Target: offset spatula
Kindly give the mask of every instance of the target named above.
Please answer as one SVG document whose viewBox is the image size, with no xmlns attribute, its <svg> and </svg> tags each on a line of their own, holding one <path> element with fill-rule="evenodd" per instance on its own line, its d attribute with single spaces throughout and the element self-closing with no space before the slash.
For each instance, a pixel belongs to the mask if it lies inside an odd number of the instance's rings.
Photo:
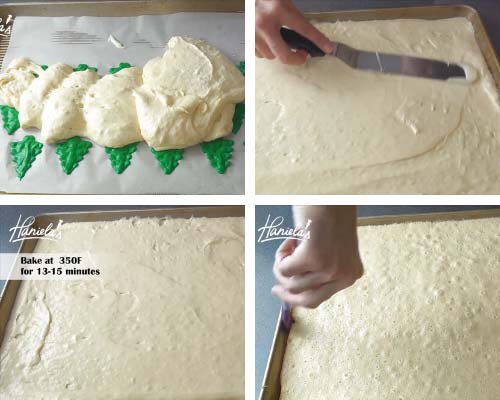
<svg viewBox="0 0 500 400">
<path fill-rule="evenodd" d="M 358 50 L 341 43 L 332 42 L 335 48 L 333 52 L 329 54 L 325 53 L 311 41 L 294 31 L 283 27 L 281 27 L 281 34 L 286 43 L 293 49 L 305 50 L 313 57 L 322 57 L 326 55 L 330 55 L 338 58 L 351 67 L 357 69 L 374 71 L 383 73 L 403 75 L 442 80 L 446 80 L 450 78 L 466 78 L 466 74 L 463 68 L 458 65 L 429 59 L 400 55 L 364 51 Z"/>
</svg>

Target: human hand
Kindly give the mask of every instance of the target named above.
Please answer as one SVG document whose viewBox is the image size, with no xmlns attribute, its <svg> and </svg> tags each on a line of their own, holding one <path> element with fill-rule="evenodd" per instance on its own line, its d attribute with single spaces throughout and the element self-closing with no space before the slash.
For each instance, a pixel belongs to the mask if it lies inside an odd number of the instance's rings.
<svg viewBox="0 0 500 400">
<path fill-rule="evenodd" d="M 306 62 L 308 54 L 302 50 L 292 51 L 281 37 L 280 31 L 281 27 L 285 26 L 295 31 L 313 42 L 326 53 L 333 52 L 333 46 L 328 38 L 312 25 L 294 5 L 291 0 L 258 0 L 256 3 L 256 21 L 255 34 L 256 56 L 262 58 L 273 59 L 277 57 L 282 63 L 294 65 L 300 65 Z"/>
<path fill-rule="evenodd" d="M 350 286 L 363 275 L 363 268 L 359 253 L 356 229 L 356 207 L 342 206 L 307 206 L 293 208 L 296 215 L 296 226 L 304 226 L 308 218 L 312 221 L 310 225 L 311 238 L 299 243 L 296 239 L 290 238 L 284 241 L 276 252 L 276 257 L 273 271 L 278 282 L 271 292 L 285 302 L 291 305 L 315 308 L 338 292 Z"/>
</svg>

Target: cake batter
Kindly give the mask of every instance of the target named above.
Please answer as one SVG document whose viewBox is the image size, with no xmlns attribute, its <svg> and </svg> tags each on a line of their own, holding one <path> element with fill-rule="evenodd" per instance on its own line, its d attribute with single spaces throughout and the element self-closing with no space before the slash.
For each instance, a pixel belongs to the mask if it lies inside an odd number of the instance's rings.
<svg viewBox="0 0 500 400">
<path fill-rule="evenodd" d="M 102 278 L 83 281 L 25 281 L 21 285 L 0 352 L 0 398 L 14 400 L 161 399 L 242 399 L 244 393 L 244 218 L 195 218 L 191 219 L 137 219 L 102 222 L 63 224 L 61 241 L 38 241 L 36 252 L 88 252 L 101 271 Z"/>
<path fill-rule="evenodd" d="M 365 275 L 352 287 L 338 293 L 314 311 L 301 308 L 294 309 L 295 321 L 288 340 L 281 378 L 282 388 L 280 400 L 381 400 L 398 400 L 403 399 L 422 400 L 461 399 L 496 400 L 500 391 L 500 344 L 498 338 L 500 327 L 500 308 L 498 230 L 500 218 L 478 220 L 414 223 L 358 227 L 361 254 L 365 268 Z"/>
<path fill-rule="evenodd" d="M 498 162 L 500 155 L 500 103 L 497 89 L 476 42 L 472 25 L 464 17 L 433 21 L 413 20 L 319 23 L 315 26 L 329 38 L 363 50 L 410 55 L 448 61 L 466 66 L 470 83 L 446 82 L 355 70 L 334 57 L 312 58 L 303 66 L 282 65 L 275 60 L 256 60 L 256 189 L 258 193 L 320 194 L 349 193 L 363 194 L 444 193 L 500 193 Z"/>
<path fill-rule="evenodd" d="M 86 131 L 87 127 L 83 111 L 83 102 L 84 94 L 98 81 L 99 77 L 96 72 L 89 70 L 84 71 L 72 72 L 67 78 L 63 80 L 60 86 L 52 92 L 50 97 L 43 107 L 41 136 L 44 141 L 58 142 L 72 137 L 81 135 L 81 133 Z"/>
<path fill-rule="evenodd" d="M 162 58 L 152 59 L 145 65 L 143 75 L 145 85 L 135 92 L 136 101 L 142 134 L 150 146 L 156 148 L 187 147 L 205 141 L 209 141 L 227 135 L 231 130 L 235 104 L 244 100 L 244 79 L 232 62 L 219 51 L 199 40 L 176 37 L 169 41 L 169 49 Z"/>
<path fill-rule="evenodd" d="M 38 65 L 26 58 L 18 58 L 13 60 L 4 73 L 0 75 L 0 95 L 5 103 L 9 106 L 13 107 L 19 111 L 20 95 L 28 89 L 35 77 L 43 72 L 43 69 Z"/>
<path fill-rule="evenodd" d="M 6 104 L 18 109 L 21 128 L 35 127 L 42 130 L 42 140 L 46 143 L 54 143 L 76 135 L 86 137 L 103 146 L 118 147 L 144 140 L 156 150 L 183 148 L 224 136 L 231 132 L 235 104 L 244 101 L 244 78 L 235 65 L 216 48 L 203 41 L 184 37 L 172 37 L 168 43 L 168 48 L 164 56 L 150 60 L 143 69 L 136 67 L 123 69 L 115 74 L 100 78 L 92 71 L 74 72 L 71 66 L 63 64 L 52 65 L 45 71 L 27 59 L 15 59 L 0 78 L 0 96 Z"/>
</svg>

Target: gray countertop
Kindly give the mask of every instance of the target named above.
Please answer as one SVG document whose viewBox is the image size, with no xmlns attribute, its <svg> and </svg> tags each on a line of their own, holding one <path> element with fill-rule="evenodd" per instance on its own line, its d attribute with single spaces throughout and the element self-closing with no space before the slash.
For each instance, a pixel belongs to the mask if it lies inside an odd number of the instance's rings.
<svg viewBox="0 0 500 400">
<path fill-rule="evenodd" d="M 269 214 L 274 217 L 281 216 L 285 219 L 284 226 L 293 227 L 293 222 L 290 206 L 256 206 L 255 219 L 256 223 L 255 284 L 255 382 L 256 398 L 258 398 L 263 378 L 280 308 L 280 302 L 270 294 L 271 289 L 274 284 L 274 278 L 272 272 L 272 267 L 274 259 L 274 254 L 281 241 L 272 241 L 264 243 L 257 243 L 258 234 L 257 229 L 264 225 Z M 500 206 L 359 206 L 358 211 L 358 216 L 373 216 L 407 214 L 450 211 L 460 211 L 476 209 L 500 208 Z"/>
</svg>

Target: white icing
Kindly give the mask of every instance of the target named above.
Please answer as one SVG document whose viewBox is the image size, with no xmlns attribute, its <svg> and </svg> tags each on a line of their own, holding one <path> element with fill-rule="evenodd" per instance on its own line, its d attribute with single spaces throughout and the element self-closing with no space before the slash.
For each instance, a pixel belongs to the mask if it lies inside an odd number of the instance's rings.
<svg viewBox="0 0 500 400">
<path fill-rule="evenodd" d="M 117 39 L 111 34 L 110 34 L 108 38 L 108 42 L 109 42 L 115 46 L 117 48 L 124 48 L 125 46 Z"/>
<path fill-rule="evenodd" d="M 276 61 L 256 60 L 256 187 L 258 193 L 301 193 L 305 194 L 366 193 L 400 194 L 405 193 L 500 193 L 500 171 L 497 166 L 500 155 L 500 106 L 497 90 L 476 42 L 471 24 L 464 17 L 437 21 L 409 20 L 321 23 L 316 25 L 330 38 L 362 50 L 401 54 L 447 61 L 465 66 L 468 82 L 441 81 L 383 74 L 353 69 L 334 57 L 313 58 L 301 67 L 283 65 Z"/>
<path fill-rule="evenodd" d="M 70 65 L 56 64 L 44 71 L 26 59 L 15 60 L 4 74 L 0 75 L 0 94 L 6 103 L 17 107 L 22 128 L 35 127 L 42 129 L 42 140 L 46 143 L 52 143 L 77 135 L 89 138 L 102 146 L 117 147 L 144 140 L 157 150 L 186 147 L 227 135 L 231 130 L 235 104 L 244 100 L 244 78 L 230 60 L 214 47 L 202 41 L 189 38 L 173 37 L 168 43 L 168 48 L 163 57 L 153 59 L 146 64 L 143 70 L 136 67 L 124 69 L 113 75 L 107 75 L 99 79 L 97 74 L 90 72 L 72 72 Z M 35 79 L 31 71 L 37 71 L 39 78 Z"/>
</svg>

